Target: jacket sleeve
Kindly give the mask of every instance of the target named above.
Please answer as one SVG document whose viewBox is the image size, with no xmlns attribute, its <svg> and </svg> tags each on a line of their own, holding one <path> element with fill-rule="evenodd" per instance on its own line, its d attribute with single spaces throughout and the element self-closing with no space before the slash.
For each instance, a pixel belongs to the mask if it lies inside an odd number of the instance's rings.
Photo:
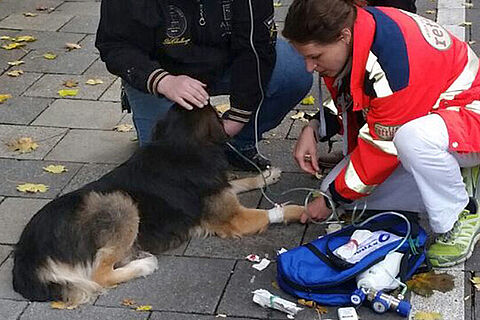
<svg viewBox="0 0 480 320">
<path fill-rule="evenodd" d="M 232 83 L 230 102 L 231 108 L 225 117 L 232 120 L 247 123 L 251 116 L 256 110 L 261 99 L 261 93 L 260 84 L 264 94 L 266 94 L 266 87 L 270 80 L 276 59 L 275 45 L 276 37 L 276 29 L 274 19 L 273 2 L 268 0 L 234 0 L 233 5 L 232 42 L 233 58 L 231 83 Z"/>
<path fill-rule="evenodd" d="M 101 4 L 101 14 L 95 44 L 99 51 L 101 58 L 106 64 L 107 69 L 112 73 L 120 77 L 134 87 L 144 92 L 156 93 L 154 84 L 158 78 L 164 72 L 159 63 L 150 57 L 150 52 L 154 47 L 154 26 L 159 24 L 159 19 L 156 8 L 156 1 L 139 0 L 135 2 L 124 0 L 103 0 Z M 139 23 L 136 18 L 142 17 L 143 22 Z"/>
</svg>

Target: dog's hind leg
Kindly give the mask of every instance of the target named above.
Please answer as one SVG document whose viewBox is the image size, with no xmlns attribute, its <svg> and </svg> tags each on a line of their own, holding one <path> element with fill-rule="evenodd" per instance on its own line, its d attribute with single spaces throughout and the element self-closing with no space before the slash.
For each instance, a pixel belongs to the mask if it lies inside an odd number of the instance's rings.
<svg viewBox="0 0 480 320">
<path fill-rule="evenodd" d="M 230 181 L 230 185 L 232 186 L 232 191 L 236 194 L 260 188 L 266 185 L 270 185 L 275 183 L 279 181 L 281 174 L 281 169 L 274 167 L 266 170 L 256 176 L 252 177 L 243 178 Z"/>
</svg>

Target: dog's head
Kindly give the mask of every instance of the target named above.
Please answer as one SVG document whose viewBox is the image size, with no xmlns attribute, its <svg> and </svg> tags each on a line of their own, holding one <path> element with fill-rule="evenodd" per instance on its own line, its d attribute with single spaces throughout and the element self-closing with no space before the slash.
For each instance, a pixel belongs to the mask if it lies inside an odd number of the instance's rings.
<svg viewBox="0 0 480 320">
<path fill-rule="evenodd" d="M 175 104 L 168 112 L 165 118 L 158 122 L 153 132 L 152 142 L 163 140 L 186 141 L 196 144 L 221 144 L 228 140 L 228 136 L 224 130 L 223 125 L 216 111 L 210 104 L 202 108 L 195 108 L 192 110 L 187 110 L 177 104 Z"/>
</svg>

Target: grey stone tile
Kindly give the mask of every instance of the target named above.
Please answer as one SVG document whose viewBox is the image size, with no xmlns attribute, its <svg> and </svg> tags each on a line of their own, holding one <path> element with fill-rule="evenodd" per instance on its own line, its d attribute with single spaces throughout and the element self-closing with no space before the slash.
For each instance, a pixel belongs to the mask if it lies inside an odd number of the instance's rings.
<svg viewBox="0 0 480 320">
<path fill-rule="evenodd" d="M 11 96 L 16 96 L 20 95 L 36 81 L 43 75 L 40 73 L 29 72 L 25 72 L 25 73 L 17 77 L 12 77 L 7 75 L 6 73 L 0 76 L 0 85 L 2 93 L 7 93 L 13 95 Z M 10 69 L 23 70 L 24 65 L 20 65 L 20 66 L 12 68 Z"/>
<path fill-rule="evenodd" d="M 149 320 L 204 320 L 217 320 L 222 317 L 218 317 L 214 315 L 210 315 L 188 314 L 182 313 L 162 312 L 153 312 L 152 315 Z M 229 318 L 227 319 L 238 320 L 246 320 L 246 318 L 227 317 Z"/>
<path fill-rule="evenodd" d="M 480 42 L 480 23 L 477 22 L 480 21 L 480 3 L 477 8 L 466 10 L 466 20 L 472 22 L 471 30 L 471 34 L 472 40 L 476 40 L 477 43 Z"/>
<path fill-rule="evenodd" d="M 475 300 L 471 302 L 474 304 L 474 309 L 473 318 L 471 319 L 475 320 L 480 318 L 480 307 L 479 309 L 480 303 L 480 296 L 478 293 L 478 291 L 476 291 L 475 294 Z M 477 271 L 474 275 L 478 277 L 480 277 L 480 273 L 478 272 Z"/>
<path fill-rule="evenodd" d="M 239 194 L 238 193 L 238 198 L 240 202 L 243 206 L 253 208 L 257 208 L 259 204 L 262 197 L 261 191 L 259 190 L 255 190 L 253 191 L 247 192 Z"/>
<path fill-rule="evenodd" d="M 0 299 L 6 298 L 7 299 L 22 300 L 26 300 L 19 294 L 13 290 L 12 279 L 13 257 L 9 257 L 5 263 L 1 265 L 0 270 Z"/>
<path fill-rule="evenodd" d="M 465 272 L 465 279 L 464 277 L 465 287 L 464 293 L 465 299 L 465 315 L 464 320 L 471 320 L 476 319 L 475 316 L 474 312 L 476 299 L 475 294 L 475 288 L 473 287 L 470 279 L 474 276 L 475 276 L 475 273 L 471 272 Z M 480 297 L 478 297 L 478 304 L 480 307 Z"/>
<path fill-rule="evenodd" d="M 72 15 L 53 12 L 49 14 L 45 13 L 40 13 L 34 17 L 26 17 L 21 13 L 17 13 L 9 15 L 8 17 L 0 21 L 0 28 L 6 28 L 24 30 L 52 31 L 56 31 L 74 17 Z"/>
<path fill-rule="evenodd" d="M 73 13 L 77 16 L 91 15 L 96 16 L 100 16 L 100 2 L 65 2 L 59 6 L 55 11 L 60 13 L 69 14 Z"/>
<path fill-rule="evenodd" d="M 300 244 L 304 229 L 304 226 L 299 224 L 293 224 L 289 225 L 271 225 L 263 234 L 248 236 L 238 239 L 224 239 L 212 236 L 204 239 L 196 238 L 191 240 L 184 254 L 190 256 L 217 257 L 222 258 L 243 259 L 248 255 L 253 253 L 262 256 L 267 256 L 271 259 L 276 259 L 276 251 L 283 247 L 288 248 L 292 248 Z"/>
<path fill-rule="evenodd" d="M 283 139 L 287 138 L 288 132 L 289 132 L 293 122 L 295 121 L 291 119 L 291 115 L 292 116 L 298 112 L 294 111 L 290 111 L 286 116 L 279 125 L 275 128 L 263 134 L 263 138 L 266 139 Z"/>
<path fill-rule="evenodd" d="M 23 71 L 29 71 L 46 73 L 67 74 L 81 74 L 99 57 L 95 54 L 87 52 L 80 49 L 74 50 L 68 52 L 63 49 L 59 49 L 57 50 L 33 51 L 23 58 L 26 62 L 23 66 Z M 47 52 L 52 52 L 57 55 L 56 59 L 50 60 L 43 58 L 43 54 Z"/>
<path fill-rule="evenodd" d="M 62 32 L 42 31 L 23 31 L 19 34 L 23 35 L 27 34 L 35 37 L 38 40 L 31 42 L 27 43 L 27 48 L 33 50 L 37 51 L 37 55 L 41 55 L 46 52 L 52 51 L 64 52 L 68 50 L 65 47 L 65 43 L 76 43 L 83 39 L 84 35 L 80 34 L 74 34 Z"/>
<path fill-rule="evenodd" d="M 305 244 L 315 240 L 320 236 L 325 235 L 326 231 L 325 230 L 327 226 L 323 224 L 310 222 L 307 227 L 304 237 L 301 244 Z"/>
<path fill-rule="evenodd" d="M 88 52 L 99 54 L 98 50 L 95 46 L 95 40 L 96 36 L 91 34 L 89 34 L 80 41 L 79 43 L 82 47 L 82 49 Z"/>
<path fill-rule="evenodd" d="M 259 149 L 261 153 L 269 159 L 270 159 L 273 166 L 281 168 L 283 172 L 301 172 L 301 170 L 294 161 L 292 154 L 295 142 L 294 140 L 282 140 L 272 139 L 267 142 L 263 141 L 259 143 Z"/>
<path fill-rule="evenodd" d="M 472 255 L 465 263 L 465 269 L 469 271 L 479 272 L 480 274 L 480 246 L 478 245 L 477 245 Z"/>
<path fill-rule="evenodd" d="M 39 0 L 24 0 L 20 1 L 14 0 L 2 0 L 2 4 L 14 4 L 16 7 L 18 11 L 23 11 L 23 10 L 31 12 L 36 12 L 36 9 L 39 4 Z M 59 5 L 65 1 L 63 0 L 42 0 L 40 5 L 50 8 L 55 8 Z"/>
<path fill-rule="evenodd" d="M 103 94 L 99 99 L 101 101 L 107 101 L 120 102 L 121 86 L 121 78 L 117 77 L 117 78 L 113 83 Z"/>
<path fill-rule="evenodd" d="M 112 102 L 89 101 L 79 100 L 58 99 L 45 110 L 31 125 L 76 128 L 112 130 L 115 125 L 120 121 L 123 116 L 117 104 Z"/>
<path fill-rule="evenodd" d="M 62 191 L 62 195 L 63 194 L 76 190 L 85 185 L 98 179 L 115 168 L 117 165 L 103 164 L 85 164 L 76 174 L 70 182 L 66 186 Z"/>
<path fill-rule="evenodd" d="M 63 99 L 82 100 L 97 100 L 114 80 L 111 78 L 99 78 L 105 83 L 94 85 L 87 85 L 85 82 L 92 77 L 84 75 L 68 75 L 46 74 L 25 92 L 26 96 L 44 97 L 55 98 L 60 98 L 58 91 L 62 89 L 76 89 L 78 91 L 76 96 L 68 96 Z M 73 88 L 68 88 L 63 85 L 63 83 L 68 80 L 72 80 L 78 82 L 78 86 Z"/>
<path fill-rule="evenodd" d="M 282 22 L 284 22 L 288 11 L 288 6 L 287 6 L 283 5 L 285 6 L 275 7 L 274 10 L 275 21 Z"/>
<path fill-rule="evenodd" d="M 107 308 L 83 305 L 73 310 L 58 310 L 52 309 L 48 303 L 32 303 L 25 311 L 20 319 L 23 320 L 35 320 L 39 319 L 60 320 L 68 319 L 75 320 L 118 320 L 123 319 L 127 320 L 134 319 L 147 319 L 150 313 L 146 312 L 135 312 L 137 311 L 121 308 Z"/>
<path fill-rule="evenodd" d="M 97 59 L 83 74 L 93 78 L 101 78 L 102 80 L 107 79 L 111 82 L 108 83 L 110 84 L 118 77 L 116 76 L 111 74 L 106 68 L 106 66 L 104 62 L 99 59 Z"/>
<path fill-rule="evenodd" d="M 308 122 L 305 121 L 300 119 L 296 119 L 298 120 L 294 120 L 291 129 L 288 134 L 288 139 L 298 139 L 299 136 L 303 128 L 307 125 L 308 125 Z M 305 112 L 310 115 L 316 114 L 315 113 L 315 111 L 303 111 Z"/>
<path fill-rule="evenodd" d="M 99 16 L 86 15 L 88 16 L 77 16 L 68 22 L 65 26 L 60 29 L 60 31 L 66 32 L 86 34 L 95 34 L 97 30 L 99 21 Z"/>
<path fill-rule="evenodd" d="M 438 10 L 437 15 L 437 22 L 442 25 L 457 25 L 465 21 L 465 9 L 463 8 L 450 8 L 448 9 Z"/>
<path fill-rule="evenodd" d="M 8 300 L 0 300 L 0 319 L 5 320 L 16 320 L 22 312 L 27 306 L 27 302 L 14 301 Z"/>
<path fill-rule="evenodd" d="M 20 159 L 43 159 L 45 156 L 57 143 L 64 136 L 68 129 L 65 129 L 27 126 L 11 125 L 0 125 L 0 141 L 2 142 L 0 145 L 0 157 Z M 29 153 L 19 154 L 18 152 L 12 151 L 8 148 L 7 143 L 22 137 L 31 137 L 33 141 L 37 142 L 39 148 Z"/>
<path fill-rule="evenodd" d="M 6 50 L 0 47 L 0 72 L 5 70 L 11 67 L 6 62 L 11 61 L 20 60 L 20 58 L 26 55 L 28 51 L 28 49 L 24 47 L 16 49 Z M 14 37 L 19 35 L 19 31 L 2 29 L 0 27 L 0 36 L 7 36 Z M 5 45 L 11 43 L 11 41 L 5 40 L 0 40 L 0 46 Z M 0 12 L 0 20 L 2 14 Z M 2 9 L 3 12 L 3 6 Z"/>
<path fill-rule="evenodd" d="M 65 186 L 80 169 L 81 164 L 71 163 L 64 163 L 40 161 L 33 161 L 27 160 L 23 161 L 19 161 L 11 159 L 0 159 L 0 180 L 2 183 L 0 187 L 0 192 L 2 195 L 9 196 L 35 198 L 55 198 Z M 49 187 L 48 191 L 44 193 L 24 193 L 16 190 L 16 185 L 27 183 L 45 184 Z M 43 168 L 51 164 L 61 164 L 65 166 L 68 171 L 59 174 L 55 174 L 44 171 Z M 4 201 L 1 205 L 13 200 L 9 198 Z"/>
<path fill-rule="evenodd" d="M 234 264 L 233 261 L 218 259 L 206 259 L 181 257 L 159 256 L 159 269 L 154 273 L 146 278 L 134 280 L 118 287 L 101 296 L 95 305 L 117 306 L 124 298 L 134 298 L 137 303 L 152 305 L 153 310 L 164 311 L 174 311 L 204 313 L 213 313 L 222 293 Z"/>
<path fill-rule="evenodd" d="M 0 265 L 9 255 L 12 252 L 13 248 L 9 246 L 4 245 L 0 245 Z"/>
<path fill-rule="evenodd" d="M 50 153 L 45 160 L 62 161 L 109 163 L 120 163 L 128 159 L 133 152 L 137 147 L 137 143 L 130 140 L 134 136 L 132 132 L 125 133 L 110 131 L 84 130 L 71 130 L 62 140 Z"/>
<path fill-rule="evenodd" d="M 15 97 L 8 100 L 4 103 L 0 109 L 0 123 L 5 124 L 28 124 L 32 122 L 52 101 L 52 99 L 43 98 L 21 97 Z"/>
</svg>

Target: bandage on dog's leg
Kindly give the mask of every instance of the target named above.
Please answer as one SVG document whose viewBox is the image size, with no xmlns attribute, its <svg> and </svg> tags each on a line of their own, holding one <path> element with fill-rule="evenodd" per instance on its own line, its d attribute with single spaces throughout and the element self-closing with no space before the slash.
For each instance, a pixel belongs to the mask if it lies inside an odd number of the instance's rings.
<svg viewBox="0 0 480 320">
<path fill-rule="evenodd" d="M 283 223 L 284 221 L 284 206 L 282 205 L 275 205 L 272 209 L 268 210 L 268 214 L 269 222 L 270 224 L 277 223 Z"/>
</svg>

